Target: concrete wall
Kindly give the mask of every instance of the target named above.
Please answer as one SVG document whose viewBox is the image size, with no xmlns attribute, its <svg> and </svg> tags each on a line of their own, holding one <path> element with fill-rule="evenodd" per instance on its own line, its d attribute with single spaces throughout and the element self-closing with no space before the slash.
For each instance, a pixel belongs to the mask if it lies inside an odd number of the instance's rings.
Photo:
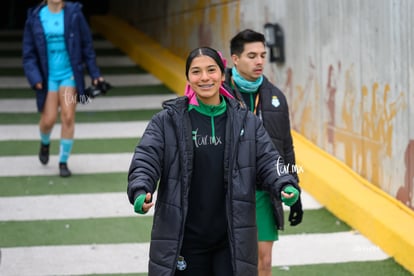
<svg viewBox="0 0 414 276">
<path fill-rule="evenodd" d="M 292 127 L 308 139 L 346 164 L 356 172 L 393 197 L 397 198 L 413 209 L 414 162 L 414 91 L 409 89 L 414 86 L 414 33 L 410 30 L 414 23 L 414 2 L 410 0 L 265 0 L 258 1 L 244 0 L 233 1 L 217 0 L 136 1 L 132 0 L 119 2 L 111 0 L 110 12 L 125 19 L 179 56 L 185 58 L 189 50 L 197 46 L 208 45 L 222 50 L 227 58 L 229 40 L 239 29 L 250 28 L 263 32 L 263 25 L 268 22 L 280 24 L 284 30 L 285 38 L 286 61 L 283 65 L 269 64 L 265 74 L 286 93 L 290 106 Z"/>
<path fill-rule="evenodd" d="M 240 0 L 241 18 L 241 28 L 247 27 L 262 31 L 266 22 L 279 23 L 285 31 L 286 64 L 267 66 L 266 74 L 287 94 L 291 112 L 292 127 L 320 147 L 335 156 L 365 178 L 413 209 L 414 163 L 414 75 L 414 34 L 411 30 L 414 23 L 414 2 L 409 0 L 266 0 L 258 2 L 245 0 Z"/>
<path fill-rule="evenodd" d="M 144 1 L 138 0 L 127 0 L 121 1 L 110 0 L 110 7 L 111 13 L 124 19 L 157 41 L 177 55 L 185 59 L 191 49 L 201 46 L 213 46 L 223 51 L 228 49 L 229 39 L 238 29 L 240 20 L 239 1 L 233 0 L 169 0 Z"/>
</svg>

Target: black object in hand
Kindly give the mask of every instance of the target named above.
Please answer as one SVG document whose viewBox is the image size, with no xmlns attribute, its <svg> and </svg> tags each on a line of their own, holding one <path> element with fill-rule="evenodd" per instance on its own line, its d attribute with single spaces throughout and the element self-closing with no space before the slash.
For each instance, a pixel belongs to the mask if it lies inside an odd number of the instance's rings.
<svg viewBox="0 0 414 276">
<path fill-rule="evenodd" d="M 105 81 L 98 81 L 97 85 L 92 85 L 85 89 L 85 95 L 86 93 L 87 97 L 92 98 L 102 95 L 106 94 L 108 90 L 112 88 L 111 84 Z"/>
<path fill-rule="evenodd" d="M 289 219 L 288 217 L 291 226 L 295 226 L 301 223 L 302 221 L 303 216 L 303 212 L 301 200 L 301 199 L 300 195 L 299 197 L 295 204 L 293 204 L 290 208 Z"/>
</svg>

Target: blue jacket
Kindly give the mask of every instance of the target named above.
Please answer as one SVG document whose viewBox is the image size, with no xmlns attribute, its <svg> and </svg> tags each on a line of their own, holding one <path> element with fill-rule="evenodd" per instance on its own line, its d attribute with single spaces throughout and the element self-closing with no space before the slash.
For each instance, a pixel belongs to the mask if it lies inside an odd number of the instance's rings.
<svg viewBox="0 0 414 276">
<path fill-rule="evenodd" d="M 84 66 L 85 64 L 92 79 L 100 78 L 100 71 L 96 64 L 96 59 L 91 32 L 82 11 L 82 5 L 79 3 L 65 2 L 64 7 L 64 31 L 65 41 L 75 79 L 77 92 L 79 96 L 84 95 L 85 86 L 84 79 Z M 36 83 L 42 83 L 43 87 L 43 91 L 36 91 L 37 108 L 39 112 L 42 111 L 45 102 L 48 89 L 48 68 L 46 42 L 43 28 L 40 19 L 39 12 L 45 5 L 45 3 L 34 8 L 29 9 L 23 35 L 23 65 L 26 76 L 30 85 L 33 89 Z"/>
</svg>

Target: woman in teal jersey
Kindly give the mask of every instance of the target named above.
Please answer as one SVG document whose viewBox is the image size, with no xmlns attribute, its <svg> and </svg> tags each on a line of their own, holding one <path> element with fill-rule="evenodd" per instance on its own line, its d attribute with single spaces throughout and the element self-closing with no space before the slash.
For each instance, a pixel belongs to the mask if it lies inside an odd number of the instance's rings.
<svg viewBox="0 0 414 276">
<path fill-rule="evenodd" d="M 93 48 L 90 30 L 82 11 L 82 5 L 79 3 L 65 2 L 61 0 L 48 0 L 33 8 L 29 9 L 23 36 L 23 65 L 25 73 L 30 85 L 36 92 L 37 107 L 41 115 L 39 124 L 41 144 L 39 154 L 39 159 L 42 164 L 46 165 L 49 161 L 50 136 L 60 110 L 61 132 L 59 159 L 60 176 L 67 177 L 71 175 L 67 163 L 73 144 L 75 125 L 75 115 L 77 102 L 88 103 L 88 98 L 85 93 L 84 74 L 84 66 L 85 64 L 94 85 L 104 81 L 96 64 L 96 56 Z"/>
</svg>

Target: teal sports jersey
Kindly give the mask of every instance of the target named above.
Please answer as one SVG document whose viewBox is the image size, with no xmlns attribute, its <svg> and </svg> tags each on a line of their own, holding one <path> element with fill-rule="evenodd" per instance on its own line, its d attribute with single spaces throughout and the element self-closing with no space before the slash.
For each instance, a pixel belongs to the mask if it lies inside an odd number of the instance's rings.
<svg viewBox="0 0 414 276">
<path fill-rule="evenodd" d="M 54 80 L 58 80 L 69 79 L 73 74 L 70 62 L 68 53 L 66 48 L 64 34 L 64 9 L 57 13 L 52 13 L 46 5 L 40 12 L 40 18 L 45 34 L 46 41 L 47 45 L 48 67 L 49 75 L 49 79 Z"/>
</svg>

